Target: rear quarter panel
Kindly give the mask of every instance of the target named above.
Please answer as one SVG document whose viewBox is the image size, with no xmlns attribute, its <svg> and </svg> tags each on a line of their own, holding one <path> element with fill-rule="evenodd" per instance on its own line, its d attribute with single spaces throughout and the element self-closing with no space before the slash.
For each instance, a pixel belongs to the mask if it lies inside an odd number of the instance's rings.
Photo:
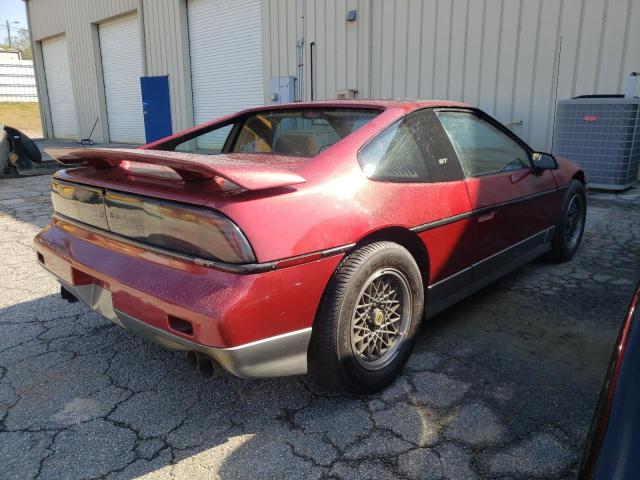
<svg viewBox="0 0 640 480">
<path fill-rule="evenodd" d="M 207 205 L 222 211 L 236 222 L 246 234 L 253 247 L 259 262 L 268 261 L 355 243 L 376 231 L 391 227 L 409 228 L 468 212 L 471 208 L 464 181 L 441 183 L 394 183 L 374 181 L 366 178 L 357 160 L 357 153 L 360 147 L 379 132 L 409 111 L 403 108 L 393 108 L 387 110 L 367 124 L 303 165 L 295 172 L 307 179 L 306 183 L 282 189 L 278 192 L 262 192 L 248 193 L 234 199 L 212 199 Z M 471 254 L 466 250 L 470 242 L 465 237 L 469 235 L 468 220 L 461 221 L 422 233 L 420 237 L 427 247 L 430 257 L 430 282 L 451 274 L 469 265 Z"/>
<path fill-rule="evenodd" d="M 215 205 L 236 222 L 248 237 L 259 261 L 267 261 L 355 243 L 374 232 L 389 227 L 409 228 L 468 212 L 471 208 L 464 182 L 399 184 L 371 181 L 365 177 L 355 159 L 351 167 L 334 178 L 306 184 L 285 193 L 262 198 L 256 195 L 241 201 Z M 469 255 L 463 246 L 471 243 L 462 239 L 468 234 L 468 219 L 420 234 L 432 257 L 431 270 L 433 275 L 450 274 L 464 267 Z"/>
</svg>

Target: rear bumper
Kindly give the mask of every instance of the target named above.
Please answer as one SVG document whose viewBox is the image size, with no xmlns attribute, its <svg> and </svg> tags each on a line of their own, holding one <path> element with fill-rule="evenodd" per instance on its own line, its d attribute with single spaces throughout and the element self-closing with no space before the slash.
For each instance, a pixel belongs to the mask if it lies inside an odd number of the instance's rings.
<svg viewBox="0 0 640 480">
<path fill-rule="evenodd" d="M 168 257 L 102 236 L 74 225 L 55 220 L 37 235 L 34 241 L 40 263 L 56 277 L 63 287 L 90 307 L 115 323 L 172 350 L 199 352 L 212 357 L 226 370 L 240 377 L 255 378 L 302 374 L 307 370 L 306 356 L 312 325 L 323 291 L 342 255 L 264 273 L 245 275 L 221 271 Z M 190 332 L 174 329 L 173 318 L 190 325 Z"/>
<path fill-rule="evenodd" d="M 62 286 L 77 298 L 114 323 L 170 350 L 183 351 L 195 351 L 211 357 L 215 360 L 228 372 L 243 378 L 260 378 L 304 374 L 307 370 L 307 360 L 306 355 L 311 333 L 311 327 L 267 338 L 235 347 L 227 348 L 217 348 L 199 344 L 148 324 L 113 307 L 110 291 L 96 285 L 72 286 L 61 281 Z"/>
</svg>

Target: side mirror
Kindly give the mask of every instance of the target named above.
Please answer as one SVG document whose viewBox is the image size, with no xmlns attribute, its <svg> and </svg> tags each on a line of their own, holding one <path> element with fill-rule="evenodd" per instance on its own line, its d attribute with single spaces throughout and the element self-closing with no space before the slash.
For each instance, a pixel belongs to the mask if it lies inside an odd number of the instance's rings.
<svg viewBox="0 0 640 480">
<path fill-rule="evenodd" d="M 545 153 L 537 152 L 532 153 L 532 159 L 533 167 L 538 171 L 558 169 L 558 164 L 553 155 Z"/>
</svg>

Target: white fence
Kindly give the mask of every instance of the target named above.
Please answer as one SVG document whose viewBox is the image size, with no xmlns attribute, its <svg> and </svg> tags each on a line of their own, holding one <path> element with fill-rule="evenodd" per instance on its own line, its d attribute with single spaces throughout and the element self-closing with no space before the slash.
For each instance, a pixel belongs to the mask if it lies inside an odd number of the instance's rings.
<svg viewBox="0 0 640 480">
<path fill-rule="evenodd" d="M 0 61 L 0 102 L 38 102 L 37 92 L 33 64 L 32 60 L 15 60 L 13 61 Z"/>
</svg>

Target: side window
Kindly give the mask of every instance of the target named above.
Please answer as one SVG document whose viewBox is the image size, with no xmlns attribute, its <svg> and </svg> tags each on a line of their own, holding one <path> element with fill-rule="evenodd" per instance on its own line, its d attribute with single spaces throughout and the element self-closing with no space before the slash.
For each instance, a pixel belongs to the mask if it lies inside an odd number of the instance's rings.
<svg viewBox="0 0 640 480">
<path fill-rule="evenodd" d="M 358 155 L 358 159 L 366 176 L 370 179 L 393 182 L 442 182 L 463 179 L 463 173 L 446 134 L 432 109 L 425 109 L 409 114 L 388 127 L 362 148 Z"/>
<path fill-rule="evenodd" d="M 233 124 L 229 124 L 199 135 L 192 139 L 177 145 L 174 150 L 179 151 L 202 154 L 209 155 L 216 155 L 221 153 L 227 139 L 233 127 Z"/>
<path fill-rule="evenodd" d="M 506 134 L 490 123 L 483 120 L 471 112 L 451 111 L 438 111 L 437 115 L 448 135 L 458 155 L 464 172 L 467 177 L 472 177 L 507 171 L 517 170 L 530 167 L 529 155 L 524 148 Z"/>
<path fill-rule="evenodd" d="M 427 173 L 415 140 L 407 121 L 403 119 L 396 122 L 363 148 L 358 156 L 364 172 L 370 178 L 380 180 L 414 182 L 427 180 Z"/>
</svg>

